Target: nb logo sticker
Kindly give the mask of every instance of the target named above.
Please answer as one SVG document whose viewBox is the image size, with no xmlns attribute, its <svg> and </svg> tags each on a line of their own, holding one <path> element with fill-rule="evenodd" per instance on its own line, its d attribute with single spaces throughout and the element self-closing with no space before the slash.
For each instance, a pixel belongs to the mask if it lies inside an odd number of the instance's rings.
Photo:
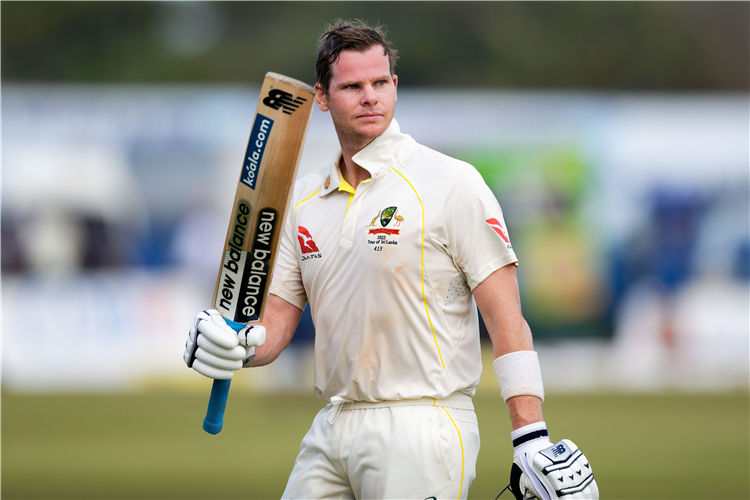
<svg viewBox="0 0 750 500">
<path fill-rule="evenodd" d="M 293 98 L 293 95 L 287 92 L 277 89 L 271 89 L 267 97 L 263 99 L 263 104 L 276 110 L 282 109 L 284 113 L 290 115 L 300 107 L 307 99 L 301 97 Z"/>
<path fill-rule="evenodd" d="M 552 448 L 552 452 L 555 458 L 561 455 L 567 451 L 564 445 L 560 444 Z"/>
</svg>

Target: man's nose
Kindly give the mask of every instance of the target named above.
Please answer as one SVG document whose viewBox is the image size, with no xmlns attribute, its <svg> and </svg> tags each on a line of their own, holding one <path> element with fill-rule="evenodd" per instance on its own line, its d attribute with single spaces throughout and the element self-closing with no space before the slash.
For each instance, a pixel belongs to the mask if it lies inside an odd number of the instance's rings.
<svg viewBox="0 0 750 500">
<path fill-rule="evenodd" d="M 364 87 L 364 94 L 362 100 L 362 105 L 367 104 L 371 105 L 376 104 L 378 100 L 377 95 L 374 88 L 370 85 Z"/>
</svg>

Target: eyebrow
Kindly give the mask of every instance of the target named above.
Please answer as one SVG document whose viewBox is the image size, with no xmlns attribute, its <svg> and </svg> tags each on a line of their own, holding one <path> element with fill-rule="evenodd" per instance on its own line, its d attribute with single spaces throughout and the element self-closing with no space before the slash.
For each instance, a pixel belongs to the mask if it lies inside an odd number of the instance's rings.
<svg viewBox="0 0 750 500">
<path fill-rule="evenodd" d="M 355 84 L 359 84 L 361 80 L 351 80 L 347 81 L 342 81 L 339 85 L 340 87 L 344 87 Z M 373 81 L 378 81 L 387 80 L 391 78 L 390 72 L 389 74 L 384 75 L 374 78 Z"/>
</svg>

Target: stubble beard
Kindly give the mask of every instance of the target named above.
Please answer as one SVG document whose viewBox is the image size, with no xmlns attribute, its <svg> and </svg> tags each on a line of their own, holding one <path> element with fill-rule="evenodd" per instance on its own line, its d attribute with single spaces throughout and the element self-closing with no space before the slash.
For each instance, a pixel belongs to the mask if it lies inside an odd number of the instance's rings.
<svg viewBox="0 0 750 500">
<path fill-rule="evenodd" d="M 336 131 L 343 151 L 352 155 L 352 156 L 363 149 L 378 137 L 383 134 L 390 124 L 393 118 L 392 116 L 383 118 L 388 121 L 378 128 L 377 132 L 367 133 L 360 132 L 356 127 L 336 127 Z"/>
</svg>

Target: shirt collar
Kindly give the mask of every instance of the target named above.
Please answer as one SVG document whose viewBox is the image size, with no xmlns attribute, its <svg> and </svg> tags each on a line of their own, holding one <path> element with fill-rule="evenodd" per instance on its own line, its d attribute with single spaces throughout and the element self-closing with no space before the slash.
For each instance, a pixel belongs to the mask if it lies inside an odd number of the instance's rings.
<svg viewBox="0 0 750 500">
<path fill-rule="evenodd" d="M 388 127 L 383 133 L 364 148 L 353 156 L 353 161 L 369 172 L 373 181 L 385 175 L 391 167 L 404 160 L 411 152 L 416 145 L 416 141 L 410 136 L 401 132 L 397 122 L 394 118 Z M 330 165 L 329 172 L 321 187 L 320 197 L 339 189 L 341 183 L 341 175 L 339 169 L 339 165 L 342 155 L 340 149 Z"/>
<path fill-rule="evenodd" d="M 393 119 L 388 127 L 383 133 L 364 148 L 352 157 L 353 161 L 370 172 L 372 179 L 375 180 L 381 177 L 393 166 L 405 159 L 411 152 L 416 145 L 416 141 L 411 136 L 401 133 L 397 120 Z"/>
<path fill-rule="evenodd" d="M 342 179 L 338 165 L 342 157 L 342 152 L 339 150 L 336 156 L 330 163 L 327 176 L 324 179 L 320 191 L 320 196 L 324 196 L 332 192 L 337 191 L 341 184 Z"/>
</svg>

